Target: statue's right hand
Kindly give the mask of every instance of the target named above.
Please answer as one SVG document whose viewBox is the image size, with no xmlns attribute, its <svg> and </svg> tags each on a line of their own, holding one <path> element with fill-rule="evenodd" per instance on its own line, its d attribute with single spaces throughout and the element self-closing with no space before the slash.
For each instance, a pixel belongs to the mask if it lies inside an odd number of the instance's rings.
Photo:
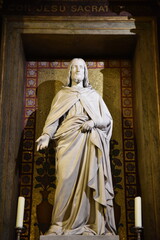
<svg viewBox="0 0 160 240">
<path fill-rule="evenodd" d="M 50 140 L 50 136 L 47 134 L 45 134 L 41 136 L 35 141 L 38 143 L 37 146 L 37 151 L 42 150 L 47 148 Z"/>
</svg>

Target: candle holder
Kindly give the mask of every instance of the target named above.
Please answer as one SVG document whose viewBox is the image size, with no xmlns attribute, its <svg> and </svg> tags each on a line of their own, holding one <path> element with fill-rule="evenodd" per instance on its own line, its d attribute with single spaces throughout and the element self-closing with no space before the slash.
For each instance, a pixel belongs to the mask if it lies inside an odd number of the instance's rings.
<svg viewBox="0 0 160 240">
<path fill-rule="evenodd" d="M 16 227 L 17 239 L 18 240 L 20 240 L 20 236 L 24 229 L 24 227 Z"/>
<path fill-rule="evenodd" d="M 136 231 L 137 239 L 137 240 L 141 240 L 141 232 L 142 234 L 143 227 L 134 227 L 135 233 Z"/>
</svg>

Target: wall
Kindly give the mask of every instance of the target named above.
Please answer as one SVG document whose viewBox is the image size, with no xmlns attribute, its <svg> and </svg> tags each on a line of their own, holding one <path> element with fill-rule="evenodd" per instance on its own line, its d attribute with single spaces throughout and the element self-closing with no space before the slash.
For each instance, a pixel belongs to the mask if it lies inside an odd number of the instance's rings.
<svg viewBox="0 0 160 240">
<path fill-rule="evenodd" d="M 23 66 L 18 63 L 19 59 L 23 59 L 20 46 L 21 40 L 21 34 L 52 34 L 82 34 L 86 34 L 111 35 L 136 35 L 138 40 L 137 49 L 135 57 L 135 98 L 137 131 L 135 132 L 136 136 L 139 167 L 140 172 L 139 176 L 144 204 L 143 212 L 147 215 L 148 209 L 152 209 L 149 217 L 145 215 L 144 227 L 145 229 L 145 239 L 152 239 L 151 235 L 154 235 L 154 239 L 159 239 L 158 230 L 160 222 L 159 217 L 156 213 L 159 209 L 159 197 L 158 193 L 159 179 L 158 173 L 159 169 L 158 163 L 159 159 L 159 149 L 157 148 L 159 141 L 159 116 L 158 109 L 159 105 L 158 98 L 159 98 L 157 85 L 158 69 L 156 65 L 157 61 L 154 23 L 153 19 L 129 19 L 125 17 L 88 18 L 78 17 L 74 18 L 34 17 L 12 18 L 7 18 L 4 23 L 2 61 L 1 102 L 1 137 L 2 141 L 1 166 L 1 194 L 1 210 L 2 214 L 1 223 L 1 234 L 4 240 L 13 239 L 13 234 L 14 228 L 16 199 L 15 188 L 18 184 L 15 171 L 16 165 L 15 160 L 18 153 L 19 142 L 22 129 L 20 123 L 22 117 L 23 89 L 22 72 Z M 153 232 L 150 231 L 150 222 L 156 223 Z M 18 106 L 15 110 L 12 106 Z M 7 230 L 10 225 L 10 231 Z"/>
<path fill-rule="evenodd" d="M 14 228 L 15 226 L 15 219 L 17 200 L 18 191 L 19 171 L 19 157 L 18 159 L 19 151 L 19 146 L 21 138 L 22 130 L 22 118 L 24 102 L 23 103 L 24 91 L 24 56 L 21 41 L 14 32 L 11 33 L 9 29 L 4 25 L 2 50 L 1 59 L 1 88 L 0 111 L 1 118 L 0 121 L 0 143 L 1 149 L 0 156 L 1 154 L 0 169 L 0 209 L 1 214 L 0 223 L 0 239 L 13 239 L 15 234 Z"/>
<path fill-rule="evenodd" d="M 143 28 L 142 32 L 137 29 L 137 32 L 139 39 L 135 53 L 134 60 L 134 71 L 135 113 L 136 119 L 135 123 L 136 129 L 136 136 L 138 164 L 138 173 L 140 185 L 140 191 L 142 196 L 143 212 L 144 235 L 144 239 L 160 239 L 158 225 L 159 227 L 160 218 L 159 214 L 160 210 L 160 196 L 158 183 L 160 180 L 159 150 L 159 106 L 158 83 L 157 64 L 158 62 L 156 58 L 157 49 L 156 45 L 155 36 L 156 31 L 154 22 L 152 26 L 150 22 L 146 22 L 145 26 L 141 23 L 137 23 L 137 28 Z"/>
</svg>

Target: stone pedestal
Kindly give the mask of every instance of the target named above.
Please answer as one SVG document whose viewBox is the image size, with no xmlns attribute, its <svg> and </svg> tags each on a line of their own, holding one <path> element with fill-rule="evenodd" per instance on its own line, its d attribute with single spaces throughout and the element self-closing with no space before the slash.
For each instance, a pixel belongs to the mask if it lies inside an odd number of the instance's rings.
<svg viewBox="0 0 160 240">
<path fill-rule="evenodd" d="M 52 235 L 42 235 L 40 236 L 40 240 L 119 240 L 119 236 L 118 235 L 110 236 L 101 236 L 103 235 L 95 236 L 86 236 L 78 235 L 62 236 L 57 236 L 50 234 Z"/>
</svg>

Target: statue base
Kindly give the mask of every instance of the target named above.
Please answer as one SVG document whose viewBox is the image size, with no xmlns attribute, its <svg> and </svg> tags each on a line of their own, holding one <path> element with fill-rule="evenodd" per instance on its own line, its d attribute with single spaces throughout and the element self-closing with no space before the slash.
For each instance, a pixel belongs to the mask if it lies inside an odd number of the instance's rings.
<svg viewBox="0 0 160 240">
<path fill-rule="evenodd" d="M 40 240 L 119 240 L 119 236 L 117 235 L 113 235 L 109 236 L 105 235 L 96 235 L 92 236 L 76 235 L 62 235 L 64 236 L 60 235 L 41 235 L 40 238 Z"/>
</svg>

